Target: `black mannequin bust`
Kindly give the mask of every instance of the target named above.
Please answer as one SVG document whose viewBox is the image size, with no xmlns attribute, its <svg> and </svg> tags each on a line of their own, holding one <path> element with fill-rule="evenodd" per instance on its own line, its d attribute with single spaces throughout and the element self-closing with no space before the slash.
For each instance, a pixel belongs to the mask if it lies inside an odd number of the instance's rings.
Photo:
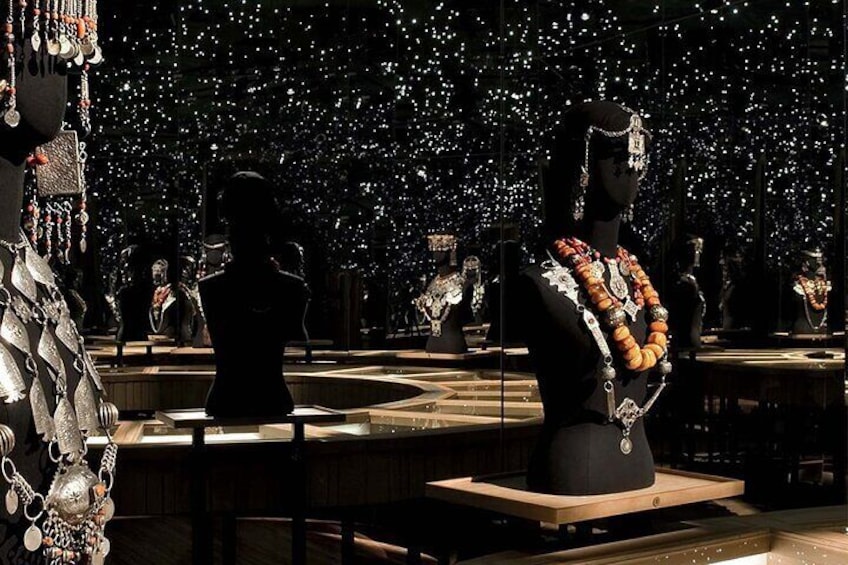
<svg viewBox="0 0 848 565">
<path fill-rule="evenodd" d="M 437 276 L 428 286 L 427 290 L 415 301 L 420 311 L 426 311 L 430 319 L 431 333 L 426 345 L 426 352 L 437 354 L 465 354 L 468 350 L 463 327 L 473 319 L 471 308 L 471 282 L 467 280 L 457 264 L 456 255 L 456 238 L 450 235 L 434 235 L 428 237 L 430 249 L 436 266 Z M 436 298 L 431 305 L 427 305 L 428 298 Z"/>
<path fill-rule="evenodd" d="M 703 249 L 703 239 L 694 235 L 687 235 L 674 244 L 675 272 L 676 276 L 669 288 L 668 299 L 669 309 L 675 314 L 670 320 L 670 334 L 677 349 L 695 349 L 700 348 L 706 302 L 695 275 L 700 267 L 701 256 Z"/>
<path fill-rule="evenodd" d="M 228 228 L 233 260 L 217 273 L 204 277 L 198 284 L 209 332 L 215 352 L 216 377 L 208 396 L 206 410 L 208 414 L 221 417 L 272 416 L 285 415 L 293 410 L 294 403 L 283 376 L 284 349 L 287 342 L 305 339 L 304 319 L 309 298 L 308 287 L 302 278 L 280 271 L 272 257 L 277 253 L 271 230 L 278 226 L 280 214 L 270 186 L 260 175 L 250 172 L 241 172 L 232 177 L 221 194 L 221 205 Z"/>
<path fill-rule="evenodd" d="M 122 269 L 121 273 L 122 281 L 115 295 L 115 299 L 120 318 L 116 339 L 120 342 L 143 341 L 147 340 L 150 329 L 149 313 L 151 298 L 151 284 L 145 251 L 139 245 L 131 245 L 123 250 L 121 254 Z"/>
<path fill-rule="evenodd" d="M 530 351 L 544 407 L 543 431 L 532 455 L 528 471 L 528 487 L 534 491 L 557 494 L 586 495 L 627 491 L 650 486 L 654 481 L 654 463 L 641 418 L 636 421 L 630 432 L 632 447 L 629 455 L 621 448 L 622 427 L 607 420 L 606 398 L 599 372 L 603 364 L 602 355 L 573 304 L 545 278 L 546 267 L 535 264 L 522 272 L 519 291 L 524 298 L 522 309 L 524 337 Z M 585 155 L 585 135 L 591 125 L 615 132 L 627 129 L 632 114 L 616 104 L 608 102 L 591 102 L 574 107 L 567 112 L 562 128 L 556 133 L 551 162 L 542 169 L 545 209 L 545 229 L 549 242 L 573 234 L 607 258 L 616 258 L 622 213 L 637 197 L 640 174 L 628 166 L 628 138 L 612 139 L 596 135 L 592 138 L 583 218 L 574 218 L 575 200 L 572 188 L 577 185 Z M 628 396 L 642 407 L 647 395 L 647 376 L 627 370 L 617 361 L 614 388 L 619 402 Z M 645 343 L 647 323 L 642 308 L 628 327 L 637 343 Z M 585 292 L 581 288 L 579 301 L 585 303 Z M 609 288 L 610 272 L 605 272 L 604 279 Z"/>
<path fill-rule="evenodd" d="M 792 299 L 794 318 L 792 325 L 792 333 L 798 335 L 821 334 L 828 333 L 827 314 L 828 295 L 831 290 L 831 284 L 827 277 L 827 273 L 821 249 L 803 250 L 799 258 L 800 267 L 792 282 Z"/>
<path fill-rule="evenodd" d="M 0 120 L 0 239 L 9 242 L 19 242 L 26 158 L 36 147 L 49 141 L 57 135 L 62 125 L 67 99 L 66 64 L 49 58 L 44 51 L 34 55 L 28 41 L 24 44 L 22 63 L 17 65 L 17 108 L 22 119 L 16 128 L 10 129 Z M 38 492 L 46 492 L 55 466 L 49 459 L 47 447 L 35 430 L 29 401 L 25 399 L 11 404 L 0 403 L 0 422 L 10 427 L 15 433 L 17 441 L 11 456 L 19 471 Z M 20 510 L 10 516 L 4 509 L 0 521 L 0 563 L 7 565 L 43 565 L 45 560 L 41 552 L 29 552 L 24 547 L 23 534 L 29 524 Z M 12 257 L 8 250 L 0 247 L 0 262 L 4 266 L 3 284 L 10 292 L 13 298 L 19 295 L 11 283 Z M 41 384 L 45 392 L 55 389 L 44 362 L 38 356 L 37 361 Z M 27 325 L 32 351 L 37 351 L 39 328 L 35 321 L 30 321 Z M 72 397 L 79 381 L 77 371 L 67 370 L 68 388 Z M 66 367 L 73 367 L 73 358 L 65 348 L 59 346 Z M 23 358 L 16 349 L 11 351 L 19 367 L 24 367 Z M 47 393 L 47 399 L 51 414 L 55 407 L 54 395 Z M 5 57 L 0 66 L 6 72 Z"/>
</svg>

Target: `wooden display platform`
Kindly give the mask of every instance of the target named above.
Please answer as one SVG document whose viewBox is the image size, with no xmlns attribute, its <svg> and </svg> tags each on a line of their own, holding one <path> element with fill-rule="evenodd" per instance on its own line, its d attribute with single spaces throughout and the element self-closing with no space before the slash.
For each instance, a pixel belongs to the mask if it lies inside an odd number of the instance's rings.
<svg viewBox="0 0 848 565">
<path fill-rule="evenodd" d="M 427 496 L 447 502 L 495 512 L 524 519 L 560 525 L 650 510 L 737 496 L 744 494 L 744 481 L 715 476 L 665 469 L 657 469 L 655 484 L 648 488 L 606 495 L 574 496 L 540 494 L 527 491 L 523 475 L 494 479 L 488 482 L 476 481 L 469 477 L 428 483 L 426 490 Z"/>
</svg>

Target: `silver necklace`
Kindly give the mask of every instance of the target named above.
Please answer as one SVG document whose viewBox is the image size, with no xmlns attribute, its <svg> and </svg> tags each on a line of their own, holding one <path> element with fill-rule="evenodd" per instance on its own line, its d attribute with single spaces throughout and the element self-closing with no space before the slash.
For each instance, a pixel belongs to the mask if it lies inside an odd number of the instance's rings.
<svg viewBox="0 0 848 565">
<path fill-rule="evenodd" d="M 422 312 L 431 325 L 431 336 L 436 337 L 442 337 L 442 326 L 449 316 L 453 306 L 460 304 L 462 300 L 465 281 L 464 275 L 458 271 L 446 276 L 438 275 L 428 286 L 425 292 L 412 302 L 420 312 Z"/>
<path fill-rule="evenodd" d="M 622 437 L 619 444 L 620 451 L 625 455 L 632 453 L 633 445 L 630 435 L 634 424 L 649 412 L 667 385 L 666 378 L 673 368 L 666 358 L 659 363 L 659 371 L 661 375 L 661 381 L 647 402 L 641 407 L 632 399 L 626 396 L 620 404 L 617 403 L 614 384 L 617 374 L 613 364 L 613 358 L 608 342 L 594 313 L 579 302 L 579 286 L 570 269 L 561 264 L 548 252 L 549 260 L 542 266 L 547 270 L 543 275 L 556 290 L 572 303 L 583 323 L 590 333 L 601 354 L 604 366 L 599 371 L 606 397 L 607 419 L 609 423 L 618 422 L 622 432 Z"/>
</svg>

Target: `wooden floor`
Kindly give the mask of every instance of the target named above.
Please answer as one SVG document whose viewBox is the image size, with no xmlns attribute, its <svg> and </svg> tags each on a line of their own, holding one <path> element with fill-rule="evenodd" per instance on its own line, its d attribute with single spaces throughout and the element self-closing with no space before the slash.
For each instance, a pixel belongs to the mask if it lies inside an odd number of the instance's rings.
<svg viewBox="0 0 848 565">
<path fill-rule="evenodd" d="M 191 553 L 190 543 L 191 529 L 188 518 L 150 518 L 116 519 L 107 526 L 107 534 L 112 544 L 112 550 L 107 560 L 110 565 L 190 565 Z M 237 534 L 237 565 L 282 565 L 290 563 L 290 523 L 286 520 L 263 519 L 259 520 L 239 520 Z M 308 540 L 308 565 L 338 564 L 341 560 L 340 530 L 337 524 L 310 521 Z M 357 534 L 355 564 L 401 564 L 406 562 L 406 553 L 404 549 L 370 540 Z M 222 564 L 219 529 L 216 534 L 214 565 Z M 434 559 L 423 555 L 422 564 L 435 563 Z"/>
</svg>

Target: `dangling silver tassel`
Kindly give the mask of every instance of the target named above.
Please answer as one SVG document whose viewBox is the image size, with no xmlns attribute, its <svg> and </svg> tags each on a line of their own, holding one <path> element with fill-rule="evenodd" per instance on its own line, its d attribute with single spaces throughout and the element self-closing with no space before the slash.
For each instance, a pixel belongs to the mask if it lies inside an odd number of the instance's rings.
<svg viewBox="0 0 848 565">
<path fill-rule="evenodd" d="M 582 186 L 582 181 L 580 186 L 575 192 L 574 205 L 573 212 L 573 216 L 576 221 L 582 220 L 584 216 L 585 200 L 585 192 L 586 194 L 585 186 Z"/>
</svg>

